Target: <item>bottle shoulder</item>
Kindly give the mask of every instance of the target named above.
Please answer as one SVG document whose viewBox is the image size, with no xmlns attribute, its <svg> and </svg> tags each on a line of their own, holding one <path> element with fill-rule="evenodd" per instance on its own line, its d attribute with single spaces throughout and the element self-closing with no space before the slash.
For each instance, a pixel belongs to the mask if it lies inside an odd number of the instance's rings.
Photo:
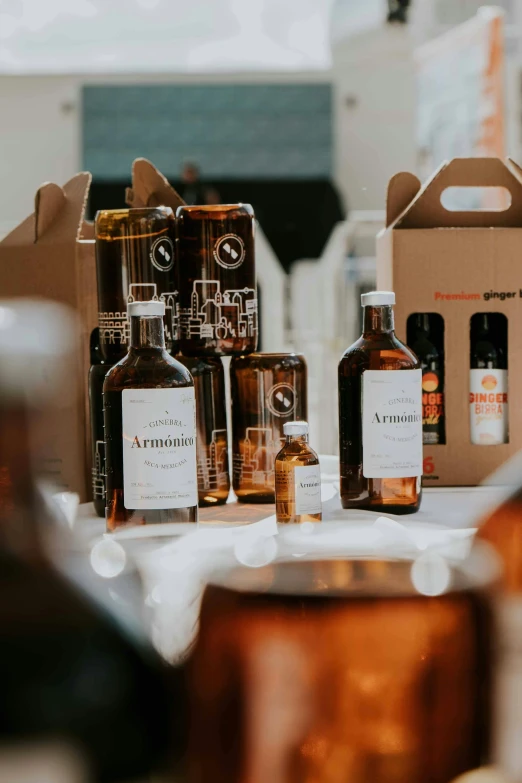
<svg viewBox="0 0 522 783">
<path fill-rule="evenodd" d="M 289 444 L 285 444 L 277 455 L 276 462 L 294 462 L 296 466 L 299 465 L 310 465 L 319 464 L 319 459 L 317 453 L 307 445 L 305 447 L 301 444 L 291 443 Z"/>
<path fill-rule="evenodd" d="M 106 375 L 103 388 L 104 392 L 112 390 L 116 391 L 125 388 L 165 388 L 188 387 L 193 386 L 193 379 L 188 369 L 182 364 L 165 351 L 161 352 L 139 351 L 135 352 L 131 351 L 117 364 Z"/>
<path fill-rule="evenodd" d="M 400 370 L 417 369 L 421 367 L 419 360 L 413 351 L 403 343 L 393 334 L 379 334 L 368 338 L 363 336 L 346 350 L 339 363 L 339 375 L 346 375 L 352 372 L 362 372 L 369 369 L 376 370 Z"/>
</svg>

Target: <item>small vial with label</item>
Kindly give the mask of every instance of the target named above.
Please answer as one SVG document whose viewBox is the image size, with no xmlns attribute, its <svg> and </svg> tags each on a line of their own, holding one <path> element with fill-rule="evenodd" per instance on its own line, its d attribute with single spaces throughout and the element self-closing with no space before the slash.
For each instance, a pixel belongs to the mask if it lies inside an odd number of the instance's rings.
<svg viewBox="0 0 522 783">
<path fill-rule="evenodd" d="M 285 423 L 283 428 L 286 439 L 285 444 L 276 457 L 275 466 L 276 517 L 278 523 L 320 522 L 322 518 L 321 493 L 321 481 L 319 460 L 317 455 L 308 444 L 308 423 L 304 421 L 294 421 Z"/>
<path fill-rule="evenodd" d="M 362 509 L 399 514 L 412 513 L 419 509 L 421 497 L 421 480 L 423 465 L 422 400 L 422 372 L 420 362 L 412 351 L 395 336 L 392 306 L 396 303 L 394 292 L 376 291 L 362 295 L 363 317 L 363 334 L 344 354 L 339 364 L 340 492 L 343 507 L 349 509 Z"/>
<path fill-rule="evenodd" d="M 130 345 L 127 355 L 108 373 L 103 387 L 106 458 L 106 518 L 109 533 L 124 526 L 197 522 L 198 489 L 197 480 L 195 394 L 193 380 L 189 371 L 166 351 L 163 321 L 166 306 L 160 300 L 129 303 Z"/>
</svg>

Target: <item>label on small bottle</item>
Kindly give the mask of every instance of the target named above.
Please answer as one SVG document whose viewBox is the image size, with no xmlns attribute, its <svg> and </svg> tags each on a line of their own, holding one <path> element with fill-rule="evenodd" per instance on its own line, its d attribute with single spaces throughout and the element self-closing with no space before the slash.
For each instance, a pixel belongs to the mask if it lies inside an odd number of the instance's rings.
<svg viewBox="0 0 522 783">
<path fill-rule="evenodd" d="M 470 412 L 470 435 L 471 443 L 479 445 L 498 445 L 508 442 L 508 375 L 507 370 L 493 369 L 470 369 L 470 394 L 469 398 Z"/>
<path fill-rule="evenodd" d="M 362 408 L 363 474 L 365 478 L 405 478 L 421 476 L 423 459 L 422 408 L 422 370 L 368 370 L 363 373 Z"/>
<path fill-rule="evenodd" d="M 295 508 L 295 514 L 316 514 L 321 513 L 322 509 L 321 502 L 321 483 L 320 464 L 314 465 L 300 466 L 294 467 Z"/>
<path fill-rule="evenodd" d="M 195 395 L 193 386 L 168 389 L 131 389 L 122 391 L 123 466 L 124 472 L 124 506 L 128 509 L 167 509 L 191 507 L 198 504 L 197 486 L 196 445 Z"/>
<path fill-rule="evenodd" d="M 423 370 L 422 379 L 423 434 L 423 441 L 425 445 L 437 444 L 441 442 L 444 431 L 444 394 L 441 390 L 442 383 L 440 374 L 437 370 Z"/>
</svg>

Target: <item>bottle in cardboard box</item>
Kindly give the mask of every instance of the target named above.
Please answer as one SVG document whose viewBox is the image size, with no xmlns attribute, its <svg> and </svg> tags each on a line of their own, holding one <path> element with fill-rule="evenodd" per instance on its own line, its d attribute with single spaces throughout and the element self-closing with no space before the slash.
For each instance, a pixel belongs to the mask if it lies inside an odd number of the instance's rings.
<svg viewBox="0 0 522 783">
<path fill-rule="evenodd" d="M 423 437 L 423 443 L 427 445 L 446 444 L 445 421 L 444 386 L 444 363 L 442 337 L 443 323 L 441 315 L 433 313 L 414 313 L 408 319 L 407 329 L 408 343 L 420 361 L 422 372 Z"/>
<path fill-rule="evenodd" d="M 344 508 L 363 509 L 402 514 L 415 512 L 420 506 L 423 459 L 422 450 L 422 373 L 419 361 L 412 351 L 395 336 L 392 305 L 396 302 L 394 293 L 382 291 L 363 294 L 361 299 L 364 310 L 363 334 L 343 355 L 338 369 L 339 392 L 340 462 L 341 500 Z"/>
<path fill-rule="evenodd" d="M 473 444 L 482 445 L 498 445 L 509 442 L 508 429 L 508 379 L 507 356 L 507 320 L 501 313 L 477 313 L 471 318 L 470 337 L 470 439 Z"/>
<path fill-rule="evenodd" d="M 105 489 L 105 449 L 103 411 L 103 384 L 106 376 L 112 365 L 105 360 L 101 354 L 99 342 L 99 329 L 95 328 L 91 335 L 91 365 L 88 378 L 91 437 L 91 451 L 92 463 L 91 467 L 92 483 L 92 496 L 94 508 L 98 517 L 105 517 L 106 494 Z"/>
</svg>

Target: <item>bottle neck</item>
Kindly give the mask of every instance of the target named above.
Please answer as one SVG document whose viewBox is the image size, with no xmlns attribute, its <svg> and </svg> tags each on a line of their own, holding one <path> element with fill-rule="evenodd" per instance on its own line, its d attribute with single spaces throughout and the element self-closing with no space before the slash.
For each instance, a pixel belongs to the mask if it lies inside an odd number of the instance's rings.
<svg viewBox="0 0 522 783">
<path fill-rule="evenodd" d="M 160 351 L 165 349 L 164 325 L 162 316 L 134 316 L 130 318 L 130 348 L 135 350 L 146 349 L 155 349 Z"/>
<path fill-rule="evenodd" d="M 307 444 L 309 438 L 308 434 L 303 434 L 305 435 L 286 435 L 286 444 L 294 443 L 298 443 Z"/>
<path fill-rule="evenodd" d="M 394 330 L 394 317 L 393 310 L 391 305 L 386 305 L 382 306 L 365 306 L 363 309 L 364 314 L 363 323 L 363 335 L 379 333 L 392 333 Z"/>
</svg>

